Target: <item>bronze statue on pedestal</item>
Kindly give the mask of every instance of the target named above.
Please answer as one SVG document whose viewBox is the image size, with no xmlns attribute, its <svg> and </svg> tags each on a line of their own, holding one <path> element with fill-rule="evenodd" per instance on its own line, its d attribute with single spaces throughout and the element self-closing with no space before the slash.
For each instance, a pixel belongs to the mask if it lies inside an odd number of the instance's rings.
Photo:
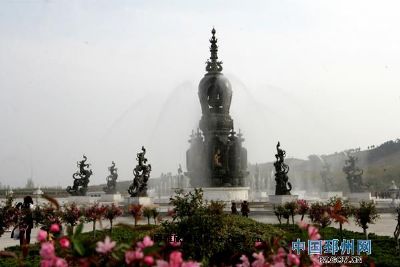
<svg viewBox="0 0 400 267">
<path fill-rule="evenodd" d="M 115 164 L 113 160 L 112 163 L 113 164 L 109 167 L 108 168 L 110 172 L 110 174 L 107 178 L 107 183 L 106 187 L 103 188 L 104 192 L 106 192 L 106 194 L 115 194 L 116 192 L 116 181 L 118 177 L 117 168 L 115 168 Z"/>
<path fill-rule="evenodd" d="M 74 196 L 85 196 L 86 194 L 89 182 L 89 178 L 92 174 L 92 170 L 88 169 L 87 168 L 91 165 L 87 163 L 86 164 L 87 158 L 84 154 L 83 156 L 83 160 L 77 162 L 77 166 L 80 170 L 78 171 L 72 175 L 74 182 L 72 187 L 70 186 L 67 187 L 66 191 L 70 194 Z"/>
<path fill-rule="evenodd" d="M 275 176 L 276 186 L 275 195 L 290 195 L 290 192 L 292 188 L 292 186 L 290 182 L 288 182 L 288 178 L 289 166 L 283 162 L 286 155 L 286 152 L 280 148 L 280 142 L 278 142 L 276 146 L 277 151 L 277 155 L 275 153 L 276 161 L 274 164 L 275 170 Z"/>
<path fill-rule="evenodd" d="M 129 193 L 131 197 L 146 197 L 147 195 L 147 183 L 150 176 L 151 169 L 151 165 L 150 164 L 146 165 L 147 161 L 147 158 L 145 157 L 146 151 L 146 150 L 142 145 L 142 152 L 138 153 L 137 154 L 137 158 L 138 164 L 133 171 L 134 177 L 133 181 L 128 190 Z"/>
</svg>

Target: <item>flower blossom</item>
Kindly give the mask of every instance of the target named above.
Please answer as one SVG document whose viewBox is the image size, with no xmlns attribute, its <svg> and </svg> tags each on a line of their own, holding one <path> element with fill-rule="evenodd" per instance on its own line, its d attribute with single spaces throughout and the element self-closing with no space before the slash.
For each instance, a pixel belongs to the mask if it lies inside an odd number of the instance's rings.
<svg viewBox="0 0 400 267">
<path fill-rule="evenodd" d="M 321 237 L 319 233 L 319 232 L 318 228 L 317 228 L 313 226 L 309 226 L 308 229 L 308 233 L 310 241 L 311 240 L 319 240 Z"/>
<path fill-rule="evenodd" d="M 308 228 L 308 224 L 306 222 L 302 221 L 298 222 L 298 224 L 299 228 L 304 230 Z"/>
<path fill-rule="evenodd" d="M 68 264 L 65 259 L 59 257 L 58 256 L 55 260 L 54 266 L 57 267 L 68 267 Z"/>
<path fill-rule="evenodd" d="M 52 242 L 45 242 L 41 244 L 41 248 L 40 253 L 41 258 L 46 260 L 47 259 L 53 259 L 55 256 L 55 250 L 54 246 Z"/>
<path fill-rule="evenodd" d="M 238 267 L 250 267 L 250 263 L 248 257 L 246 255 L 242 255 L 240 258 L 240 260 L 243 262 L 240 264 L 235 265 Z"/>
<path fill-rule="evenodd" d="M 68 238 L 64 236 L 65 237 L 62 237 L 59 241 L 61 247 L 64 248 L 69 248 L 70 246 L 70 242 Z"/>
<path fill-rule="evenodd" d="M 96 252 L 97 251 L 99 253 L 105 254 L 112 251 L 112 249 L 116 246 L 116 242 L 111 240 L 109 236 L 106 236 L 106 237 L 103 243 L 102 241 L 97 242 Z"/>
<path fill-rule="evenodd" d="M 171 267 L 180 267 L 183 262 L 182 255 L 182 253 L 178 251 L 174 251 L 170 254 L 169 265 Z"/>
<path fill-rule="evenodd" d="M 154 245 L 154 240 L 153 242 L 149 236 L 145 236 L 143 240 L 143 241 L 137 243 L 137 246 L 142 249 L 147 248 L 145 247 L 150 247 Z"/>
<path fill-rule="evenodd" d="M 252 257 L 253 256 L 256 260 L 250 265 L 253 267 L 263 267 L 265 263 L 265 259 L 263 253 L 264 252 L 261 252 L 257 253 L 253 253 Z"/>
<path fill-rule="evenodd" d="M 56 233 L 60 232 L 60 228 L 59 224 L 55 223 L 51 225 L 50 230 L 51 232 Z"/>
<path fill-rule="evenodd" d="M 46 231 L 42 230 L 39 230 L 37 237 L 37 240 L 40 242 L 46 241 L 47 237 L 47 235 L 48 235 Z"/>
<path fill-rule="evenodd" d="M 151 256 L 145 256 L 143 260 L 143 262 L 147 265 L 152 266 L 154 263 L 154 258 Z"/>
<path fill-rule="evenodd" d="M 125 252 L 125 261 L 128 265 L 132 263 L 136 260 L 139 260 L 143 258 L 144 256 L 143 251 L 142 253 L 141 249 L 137 248 L 135 251 L 129 250 Z"/>
<path fill-rule="evenodd" d="M 288 261 L 288 265 L 290 265 L 290 266 L 294 265 L 298 266 L 300 264 L 300 260 L 299 256 L 300 255 L 294 254 L 290 252 L 287 256 Z"/>
</svg>

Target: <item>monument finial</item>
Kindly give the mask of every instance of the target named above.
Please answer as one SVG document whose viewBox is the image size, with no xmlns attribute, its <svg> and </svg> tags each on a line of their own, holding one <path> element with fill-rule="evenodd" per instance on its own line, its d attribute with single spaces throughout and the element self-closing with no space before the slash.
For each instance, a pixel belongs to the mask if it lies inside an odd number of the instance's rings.
<svg viewBox="0 0 400 267">
<path fill-rule="evenodd" d="M 223 68 L 222 67 L 222 61 L 218 61 L 218 57 L 217 52 L 218 52 L 217 39 L 215 36 L 216 31 L 214 27 L 211 32 L 212 34 L 212 36 L 210 40 L 209 40 L 211 44 L 210 49 L 210 51 L 211 55 L 209 60 L 207 60 L 207 62 L 206 71 L 210 73 L 221 72 Z"/>
</svg>

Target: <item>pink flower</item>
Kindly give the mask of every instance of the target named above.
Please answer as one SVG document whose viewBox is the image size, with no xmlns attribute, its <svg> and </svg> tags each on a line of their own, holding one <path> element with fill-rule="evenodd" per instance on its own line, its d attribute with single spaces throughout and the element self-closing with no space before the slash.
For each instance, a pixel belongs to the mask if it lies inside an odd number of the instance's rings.
<svg viewBox="0 0 400 267">
<path fill-rule="evenodd" d="M 174 251 L 170 254 L 170 258 L 169 261 L 170 267 L 180 267 L 183 261 L 182 257 L 182 253 L 178 251 Z"/>
<path fill-rule="evenodd" d="M 300 263 L 300 260 L 299 255 L 293 254 L 290 252 L 287 256 L 288 261 L 288 265 L 297 265 L 297 267 Z"/>
<path fill-rule="evenodd" d="M 283 262 L 276 262 L 271 266 L 274 267 L 286 267 L 285 263 Z"/>
<path fill-rule="evenodd" d="M 257 242 L 256 240 L 255 245 L 256 248 L 261 246 L 262 244 L 262 242 L 258 241 Z"/>
<path fill-rule="evenodd" d="M 42 230 L 39 230 L 37 237 L 37 240 L 40 242 L 46 241 L 47 237 L 47 235 L 48 235 L 46 231 Z"/>
<path fill-rule="evenodd" d="M 51 225 L 50 230 L 50 231 L 54 233 L 58 233 L 60 230 L 60 226 L 57 224 L 55 223 Z"/>
<path fill-rule="evenodd" d="M 154 245 L 154 243 L 149 236 L 145 236 L 142 242 L 138 242 L 137 246 L 142 249 L 148 247 L 150 247 Z"/>
<path fill-rule="evenodd" d="M 113 248 L 115 247 L 116 243 L 115 241 L 111 241 L 110 237 L 108 236 L 107 235 L 104 241 L 104 242 L 99 241 L 97 244 L 96 251 L 99 253 L 105 254 L 112 251 Z"/>
<path fill-rule="evenodd" d="M 143 260 L 143 261 L 145 264 L 150 266 L 153 265 L 154 261 L 154 258 L 151 256 L 145 256 Z"/>
<path fill-rule="evenodd" d="M 286 251 L 281 247 L 280 247 L 277 252 L 276 255 L 273 256 L 273 259 L 274 263 L 283 262 L 286 257 Z"/>
<path fill-rule="evenodd" d="M 240 259 L 242 262 L 242 264 L 237 264 L 237 267 L 250 267 L 249 259 L 248 259 L 246 255 L 242 255 L 240 258 Z"/>
<path fill-rule="evenodd" d="M 137 248 L 135 251 L 129 250 L 125 252 L 125 261 L 128 265 L 132 263 L 136 260 L 142 259 L 144 256 L 143 251 L 142 253 L 141 249 Z"/>
<path fill-rule="evenodd" d="M 309 226 L 308 231 L 309 239 L 312 240 L 319 240 L 321 237 L 319 233 L 319 232 L 318 228 L 317 228 L 313 226 Z"/>
<path fill-rule="evenodd" d="M 41 260 L 40 263 L 40 267 L 52 267 L 53 265 L 53 260 Z"/>
<path fill-rule="evenodd" d="M 304 230 L 307 229 L 308 225 L 306 222 L 302 221 L 298 222 L 298 224 L 299 228 Z"/>
<path fill-rule="evenodd" d="M 49 260 L 53 259 L 55 256 L 55 251 L 54 246 L 52 242 L 43 242 L 41 246 L 40 255 L 42 259 Z"/>
<path fill-rule="evenodd" d="M 319 255 L 311 255 L 310 258 L 312 262 L 312 265 L 310 266 L 315 267 L 319 267 L 323 265 L 321 264 L 319 259 Z"/>
<path fill-rule="evenodd" d="M 68 265 L 65 259 L 57 257 L 55 261 L 55 262 L 54 266 L 57 267 L 68 267 Z"/>
<path fill-rule="evenodd" d="M 252 257 L 253 256 L 256 260 L 250 265 L 253 267 L 263 267 L 265 262 L 265 258 L 264 257 L 263 252 L 258 252 L 260 253 L 253 253 Z"/>
<path fill-rule="evenodd" d="M 163 260 L 157 260 L 156 263 L 156 267 L 169 267 L 169 266 L 168 262 L 167 262 Z"/>
<path fill-rule="evenodd" d="M 64 248 L 69 248 L 70 246 L 70 242 L 68 238 L 64 236 L 65 237 L 62 237 L 59 241 L 61 247 Z"/>
<path fill-rule="evenodd" d="M 190 261 L 186 262 L 185 261 L 182 265 L 182 267 L 200 267 L 200 264 L 196 262 Z"/>
</svg>

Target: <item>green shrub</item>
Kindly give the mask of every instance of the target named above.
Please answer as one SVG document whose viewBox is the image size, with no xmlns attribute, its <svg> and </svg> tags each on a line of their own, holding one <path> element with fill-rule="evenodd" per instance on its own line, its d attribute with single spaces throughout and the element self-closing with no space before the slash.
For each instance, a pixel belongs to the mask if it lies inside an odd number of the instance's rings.
<svg viewBox="0 0 400 267">
<path fill-rule="evenodd" d="M 223 205 L 218 202 L 212 202 L 209 206 L 203 201 L 202 190 L 194 190 L 196 191 L 185 194 L 179 190 L 171 200 L 174 206 L 175 214 L 172 221 L 163 222 L 159 232 L 161 236 L 177 235 L 182 240 L 181 247 L 183 254 L 187 257 L 198 261 L 202 261 L 210 265 L 218 265 L 222 260 L 226 263 L 231 263 L 238 259 L 242 254 L 249 253 L 254 249 L 255 240 L 269 240 L 274 236 L 283 236 L 283 232 L 270 225 L 260 223 L 248 218 L 223 213 Z"/>
<path fill-rule="evenodd" d="M 368 224 L 373 224 L 379 217 L 374 202 L 370 201 L 370 202 L 363 201 L 361 202 L 360 203 L 360 207 L 354 209 L 354 215 L 355 223 L 362 228 L 366 238 L 368 239 L 367 231 L 368 227 Z"/>
</svg>

